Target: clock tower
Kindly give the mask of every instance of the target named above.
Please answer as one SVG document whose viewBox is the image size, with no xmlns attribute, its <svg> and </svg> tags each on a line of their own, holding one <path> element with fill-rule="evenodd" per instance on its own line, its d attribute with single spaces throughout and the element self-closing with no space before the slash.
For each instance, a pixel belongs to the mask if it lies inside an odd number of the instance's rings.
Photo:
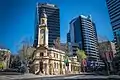
<svg viewBox="0 0 120 80">
<path fill-rule="evenodd" d="M 38 30 L 38 43 L 37 47 L 44 46 L 44 47 L 48 47 L 48 33 L 47 20 L 47 16 L 45 10 L 46 9 L 43 9 L 41 14 L 39 27 Z"/>
</svg>

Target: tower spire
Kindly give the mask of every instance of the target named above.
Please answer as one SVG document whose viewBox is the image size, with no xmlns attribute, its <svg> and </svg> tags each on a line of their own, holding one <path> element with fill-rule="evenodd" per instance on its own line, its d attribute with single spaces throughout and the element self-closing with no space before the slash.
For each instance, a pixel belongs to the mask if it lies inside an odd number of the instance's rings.
<svg viewBox="0 0 120 80">
<path fill-rule="evenodd" d="M 48 34 L 47 21 L 47 16 L 45 10 L 46 9 L 42 9 L 41 11 L 40 20 L 39 30 L 38 35 L 38 47 L 41 45 L 45 47 L 48 47 Z"/>
<path fill-rule="evenodd" d="M 45 9 L 42 9 L 41 18 L 47 18 L 47 13 L 46 15 Z"/>
<path fill-rule="evenodd" d="M 43 25 L 47 25 L 47 15 L 44 8 L 43 10 L 42 8 L 40 18 L 41 23 L 39 24 Z"/>
</svg>

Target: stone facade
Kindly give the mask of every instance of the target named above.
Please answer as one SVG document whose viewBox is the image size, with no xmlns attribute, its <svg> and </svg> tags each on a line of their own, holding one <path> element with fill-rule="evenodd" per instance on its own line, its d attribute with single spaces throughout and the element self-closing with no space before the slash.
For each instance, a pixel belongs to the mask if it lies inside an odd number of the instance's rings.
<svg viewBox="0 0 120 80">
<path fill-rule="evenodd" d="M 33 73 L 35 74 L 39 74 L 52 75 L 65 74 L 70 73 L 68 74 L 73 73 L 79 73 L 80 65 L 78 61 L 77 63 L 77 57 L 70 57 L 68 58 L 69 66 L 66 66 L 65 61 L 64 63 L 65 57 L 65 52 L 54 48 L 50 48 L 40 47 L 39 48 L 38 47 L 34 53 L 33 60 Z"/>
</svg>

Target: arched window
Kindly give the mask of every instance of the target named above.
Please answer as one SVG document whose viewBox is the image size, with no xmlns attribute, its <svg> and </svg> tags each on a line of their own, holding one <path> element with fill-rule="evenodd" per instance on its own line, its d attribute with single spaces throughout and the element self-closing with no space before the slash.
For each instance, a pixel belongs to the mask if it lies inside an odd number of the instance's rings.
<svg viewBox="0 0 120 80">
<path fill-rule="evenodd" d="M 40 33 L 42 34 L 46 31 L 44 29 L 41 29 Z"/>
<path fill-rule="evenodd" d="M 44 53 L 42 51 L 40 54 L 40 57 L 44 56 Z"/>
<path fill-rule="evenodd" d="M 57 62 L 57 70 L 59 66 L 59 65 Z"/>
<path fill-rule="evenodd" d="M 47 53 L 47 55 L 48 57 L 50 53 Z"/>
<path fill-rule="evenodd" d="M 56 63 L 54 61 L 54 68 L 56 68 Z"/>
<path fill-rule="evenodd" d="M 45 24 L 45 22 L 42 18 L 42 24 Z"/>
</svg>

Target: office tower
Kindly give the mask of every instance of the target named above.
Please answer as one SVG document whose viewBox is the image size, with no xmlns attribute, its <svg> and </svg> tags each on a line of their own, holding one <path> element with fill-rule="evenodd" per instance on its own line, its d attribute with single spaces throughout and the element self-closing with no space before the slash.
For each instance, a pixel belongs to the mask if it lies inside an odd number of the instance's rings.
<svg viewBox="0 0 120 80">
<path fill-rule="evenodd" d="M 70 33 L 68 31 L 67 36 L 67 42 L 70 42 Z"/>
<path fill-rule="evenodd" d="M 40 17 L 41 19 L 40 15 L 42 14 L 42 10 L 44 9 L 47 15 L 47 20 L 48 34 L 48 45 L 49 47 L 53 47 L 53 44 L 55 43 L 53 43 L 56 38 L 59 37 L 60 39 L 60 20 L 59 9 L 56 5 L 45 3 L 44 4 L 38 3 L 37 5 L 36 12 L 35 17 L 36 15 L 35 20 L 35 33 L 34 46 L 36 47 L 38 43 L 38 27 L 40 23 Z"/>
<path fill-rule="evenodd" d="M 91 61 L 97 61 L 99 59 L 98 52 L 98 47 L 97 43 L 98 45 L 97 38 L 96 27 L 94 23 L 91 18 L 91 16 L 85 16 L 81 15 L 73 19 L 70 23 L 70 29 L 68 34 L 70 34 L 67 38 L 71 37 L 70 38 L 70 43 L 69 41 L 71 48 L 70 46 L 71 50 L 70 48 L 72 54 L 76 55 L 76 48 L 80 48 L 80 49 L 85 51 L 88 57 L 88 60 Z"/>
<path fill-rule="evenodd" d="M 108 10 L 109 14 L 112 27 L 114 35 L 114 37 L 116 48 L 117 53 L 120 53 L 120 0 L 106 0 Z"/>
</svg>

